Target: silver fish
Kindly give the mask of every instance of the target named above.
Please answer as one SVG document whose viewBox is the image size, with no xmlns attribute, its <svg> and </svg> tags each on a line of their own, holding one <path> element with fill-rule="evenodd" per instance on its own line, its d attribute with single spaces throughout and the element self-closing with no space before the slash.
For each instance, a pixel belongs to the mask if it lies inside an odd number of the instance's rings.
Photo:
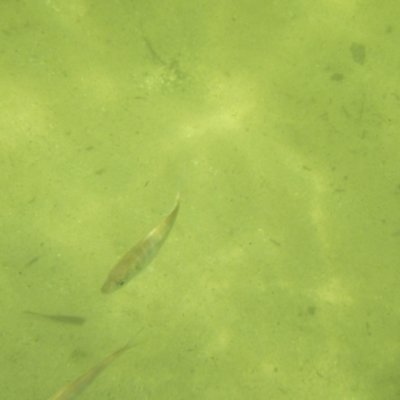
<svg viewBox="0 0 400 400">
<path fill-rule="evenodd" d="M 74 381 L 68 384 L 62 388 L 54 395 L 49 400 L 73 400 L 112 362 L 121 355 L 127 350 L 133 346 L 129 342 L 128 344 L 116 351 L 87 371 L 81 376 Z"/>
<path fill-rule="evenodd" d="M 170 214 L 165 217 L 147 236 L 140 241 L 129 251 L 125 255 L 111 270 L 106 281 L 102 287 L 101 291 L 104 293 L 110 293 L 123 286 L 131 279 L 143 270 L 152 260 L 165 241 L 174 223 L 179 209 L 180 196 L 178 192 L 176 203 Z"/>
</svg>

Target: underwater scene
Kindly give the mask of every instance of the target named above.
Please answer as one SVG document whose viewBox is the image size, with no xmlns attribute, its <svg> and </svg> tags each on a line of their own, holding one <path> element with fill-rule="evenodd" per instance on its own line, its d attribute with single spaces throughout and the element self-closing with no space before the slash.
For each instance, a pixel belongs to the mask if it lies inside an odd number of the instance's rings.
<svg viewBox="0 0 400 400">
<path fill-rule="evenodd" d="M 392 0 L 264 1 L 164 1 L 20 0 L 0 3 L 0 316 L 0 398 L 11 400 L 168 400 L 262 400 L 392 400 L 400 398 L 400 2 Z"/>
</svg>

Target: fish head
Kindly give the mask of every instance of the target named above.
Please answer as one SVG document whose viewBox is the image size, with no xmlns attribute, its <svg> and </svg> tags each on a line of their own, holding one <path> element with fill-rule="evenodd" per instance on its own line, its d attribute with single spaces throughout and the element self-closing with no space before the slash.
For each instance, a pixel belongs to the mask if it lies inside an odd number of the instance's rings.
<svg viewBox="0 0 400 400">
<path fill-rule="evenodd" d="M 120 288 L 129 280 L 129 275 L 127 272 L 126 268 L 120 268 L 122 267 L 117 265 L 113 270 L 111 270 L 109 274 L 107 279 L 103 285 L 101 289 L 102 293 L 111 293 Z"/>
</svg>

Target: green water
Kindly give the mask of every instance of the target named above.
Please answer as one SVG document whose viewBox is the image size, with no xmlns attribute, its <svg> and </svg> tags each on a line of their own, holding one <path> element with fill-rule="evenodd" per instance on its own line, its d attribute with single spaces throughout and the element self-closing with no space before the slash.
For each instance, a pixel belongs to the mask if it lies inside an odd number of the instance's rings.
<svg viewBox="0 0 400 400">
<path fill-rule="evenodd" d="M 78 399 L 206 399 L 318 399 L 349 400 L 398 399 L 400 395 L 400 326 L 399 255 L 400 227 L 399 123 L 400 5 L 397 1 L 222 1 L 218 2 L 46 0 L 40 1 L 3 1 L 0 7 L 0 336 L 0 398 L 44 400 L 131 339 L 138 344 L 113 363 L 80 395 Z M 147 270 L 117 292 L 105 296 L 99 291 L 114 263 L 171 210 L 177 191 L 181 191 L 181 209 L 169 238 Z M 85 318 L 83 325 L 43 318 L 24 311 Z"/>
</svg>

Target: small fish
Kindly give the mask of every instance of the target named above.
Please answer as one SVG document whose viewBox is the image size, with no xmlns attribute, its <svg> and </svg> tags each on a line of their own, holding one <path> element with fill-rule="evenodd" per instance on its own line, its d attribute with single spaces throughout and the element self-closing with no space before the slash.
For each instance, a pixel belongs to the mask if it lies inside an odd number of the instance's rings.
<svg viewBox="0 0 400 400">
<path fill-rule="evenodd" d="M 66 323 L 78 325 L 82 325 L 86 320 L 85 318 L 77 316 L 61 315 L 51 315 L 39 313 L 27 310 L 23 313 L 36 316 L 50 320 L 57 322 L 64 323 Z"/>
<path fill-rule="evenodd" d="M 112 362 L 121 355 L 127 350 L 133 346 L 129 343 L 113 353 L 106 358 L 102 361 L 87 371 L 81 376 L 74 381 L 68 384 L 61 389 L 54 395 L 49 400 L 70 400 L 74 399 Z"/>
<path fill-rule="evenodd" d="M 121 287 L 145 268 L 149 264 L 165 241 L 175 221 L 179 208 L 180 195 L 178 194 L 176 199 L 176 203 L 170 214 L 163 219 L 145 238 L 140 241 L 129 251 L 125 255 L 113 268 L 110 272 L 106 281 L 102 287 L 101 291 L 104 293 L 110 293 Z"/>
</svg>

